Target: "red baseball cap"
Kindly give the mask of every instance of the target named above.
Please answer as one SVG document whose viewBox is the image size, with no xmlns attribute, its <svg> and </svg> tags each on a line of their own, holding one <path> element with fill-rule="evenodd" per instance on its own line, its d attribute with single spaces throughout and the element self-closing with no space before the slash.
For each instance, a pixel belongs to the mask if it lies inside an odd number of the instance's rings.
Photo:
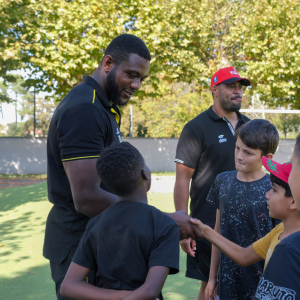
<svg viewBox="0 0 300 300">
<path fill-rule="evenodd" d="M 212 76 L 211 80 L 211 84 L 210 89 L 213 85 L 217 85 L 221 83 L 226 84 L 230 84 L 235 82 L 240 81 L 242 85 L 247 86 L 251 85 L 251 83 L 249 79 L 245 78 L 241 78 L 238 72 L 232 67 L 226 67 L 228 68 L 223 68 L 219 70 Z"/>
<path fill-rule="evenodd" d="M 271 173 L 283 181 L 287 183 L 288 183 L 288 178 L 292 169 L 292 165 L 290 161 L 286 163 L 282 164 L 280 164 L 264 156 L 262 158 L 262 162 L 265 168 Z"/>
</svg>

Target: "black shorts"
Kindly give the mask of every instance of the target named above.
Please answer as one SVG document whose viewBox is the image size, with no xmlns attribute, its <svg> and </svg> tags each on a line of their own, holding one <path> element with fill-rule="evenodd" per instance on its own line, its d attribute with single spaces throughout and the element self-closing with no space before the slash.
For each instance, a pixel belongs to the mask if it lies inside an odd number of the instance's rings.
<svg viewBox="0 0 300 300">
<path fill-rule="evenodd" d="M 205 239 L 201 240 L 203 241 L 196 240 L 196 250 L 195 257 L 193 257 L 188 254 L 187 255 L 187 266 L 186 277 L 207 282 L 208 282 L 210 269 L 211 255 L 211 248 L 212 246 L 210 242 L 209 242 Z"/>
</svg>

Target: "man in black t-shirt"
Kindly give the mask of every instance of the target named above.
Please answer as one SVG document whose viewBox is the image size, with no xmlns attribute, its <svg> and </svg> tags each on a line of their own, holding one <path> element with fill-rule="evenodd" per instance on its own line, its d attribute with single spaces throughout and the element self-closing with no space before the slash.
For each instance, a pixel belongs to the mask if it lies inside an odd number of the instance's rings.
<svg viewBox="0 0 300 300">
<path fill-rule="evenodd" d="M 48 197 L 53 206 L 47 219 L 43 253 L 44 257 L 50 260 L 51 273 L 56 286 L 56 293 L 59 300 L 64 299 L 59 292 L 61 283 L 65 275 L 83 233 L 90 218 L 96 216 L 118 200 L 100 180 L 95 168 L 96 160 L 104 149 L 112 144 L 121 142 L 120 129 L 121 117 L 118 107 L 126 104 L 132 96 L 141 86 L 144 79 L 148 76 L 151 56 L 144 42 L 134 35 L 122 34 L 114 39 L 105 50 L 105 54 L 99 66 L 91 76 L 83 76 L 83 81 L 72 89 L 60 103 L 54 113 L 50 124 L 47 143 Z M 194 236 L 189 217 L 184 213 L 169 214 L 179 225 L 181 237 Z"/>
<path fill-rule="evenodd" d="M 147 192 L 150 188 L 151 182 L 151 173 L 139 151 L 127 142 L 120 144 L 115 144 L 104 150 L 97 162 L 97 169 L 100 179 L 119 197 L 119 201 L 112 205 L 99 215 L 91 219 L 83 235 L 68 272 L 62 285 L 61 294 L 72 299 L 110 299 L 115 300 L 120 299 L 137 300 L 162 298 L 161 291 L 168 274 L 176 274 L 179 270 L 179 230 L 174 220 L 154 207 L 147 204 Z M 94 286 L 86 282 L 85 278 L 89 274 L 90 270 L 94 270 L 95 276 Z"/>
<path fill-rule="evenodd" d="M 199 219 L 213 228 L 215 224 L 216 209 L 206 202 L 206 197 L 215 178 L 218 174 L 235 169 L 234 154 L 236 139 L 234 135 L 236 129 L 249 120 L 249 119 L 239 113 L 241 105 L 243 90 L 243 86 L 250 86 L 250 81 L 245 78 L 241 78 L 237 71 L 232 67 L 221 69 L 212 76 L 211 83 L 211 89 L 214 101 L 213 106 L 186 124 L 182 132 L 177 146 L 176 157 L 176 181 L 174 189 L 174 199 L 176 210 L 188 210 L 189 188 L 191 179 L 190 195 L 191 199 L 190 210 L 191 208 L 191 216 Z M 211 245 L 207 240 L 199 241 L 195 241 L 191 239 L 181 240 L 181 246 L 184 251 L 189 254 L 187 257 L 187 269 L 186 276 L 195 279 L 202 281 L 200 290 L 198 300 L 204 300 L 205 296 L 204 292 L 209 278 L 209 274 L 211 253 Z"/>
</svg>

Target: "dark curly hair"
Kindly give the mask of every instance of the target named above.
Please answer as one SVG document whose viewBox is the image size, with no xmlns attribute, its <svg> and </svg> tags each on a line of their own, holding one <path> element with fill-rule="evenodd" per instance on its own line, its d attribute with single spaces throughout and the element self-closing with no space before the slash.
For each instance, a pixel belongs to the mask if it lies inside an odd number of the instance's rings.
<svg viewBox="0 0 300 300">
<path fill-rule="evenodd" d="M 150 61 L 151 60 L 151 56 L 149 51 L 146 45 L 141 39 L 134 35 L 128 34 L 121 34 L 112 40 L 112 41 L 105 50 L 105 56 L 108 55 L 112 56 L 116 65 L 118 65 L 122 62 L 124 61 L 128 61 L 131 54 L 136 54 Z"/>
<path fill-rule="evenodd" d="M 141 170 L 143 170 L 145 165 L 144 160 L 142 156 L 138 150 L 128 142 L 124 142 L 120 143 L 116 143 L 108 147 L 103 150 L 100 156 L 97 160 L 96 165 L 97 172 L 102 182 L 114 193 L 119 196 L 126 196 L 131 193 L 136 189 L 138 182 L 139 177 L 141 176 Z"/>
<path fill-rule="evenodd" d="M 246 146 L 253 149 L 257 149 L 261 150 L 263 156 L 267 156 L 268 152 L 273 154 L 276 152 L 279 142 L 279 134 L 277 128 L 271 123 L 267 120 L 263 119 L 255 119 L 247 122 L 236 130 L 235 135 L 238 139 L 238 136 Z"/>
<path fill-rule="evenodd" d="M 285 197 L 292 197 L 291 188 L 290 190 L 289 184 L 285 182 L 271 173 L 270 174 L 270 179 L 271 183 L 276 184 L 284 188 L 285 190 Z"/>
</svg>

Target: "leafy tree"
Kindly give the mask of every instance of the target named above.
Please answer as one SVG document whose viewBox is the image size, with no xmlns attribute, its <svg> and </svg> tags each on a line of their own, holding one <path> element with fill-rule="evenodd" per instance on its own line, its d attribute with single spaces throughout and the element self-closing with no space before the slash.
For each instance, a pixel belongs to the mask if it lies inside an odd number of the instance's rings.
<svg viewBox="0 0 300 300">
<path fill-rule="evenodd" d="M 282 113 L 276 116 L 274 116 L 271 118 L 268 116 L 270 120 L 278 129 L 280 131 L 284 134 L 285 139 L 287 138 L 287 134 L 290 133 L 299 133 L 300 121 L 299 115 Z"/>
<path fill-rule="evenodd" d="M 6 126 L 2 124 L 0 124 L 0 136 L 6 136 L 5 132 L 6 130 L 5 131 L 6 127 L 5 129 Z"/>
<path fill-rule="evenodd" d="M 141 107 L 141 106 L 136 103 L 132 103 L 133 109 L 133 128 L 132 137 L 145 137 L 147 133 L 147 129 L 145 126 L 145 115 Z M 120 130 L 123 137 L 127 137 L 129 136 L 130 128 L 130 104 L 127 105 L 127 106 L 123 108 L 121 112 L 122 116 L 122 122 Z M 145 101 L 143 101 L 144 105 Z"/>
<path fill-rule="evenodd" d="M 51 118 L 56 106 L 52 99 L 45 99 L 41 97 L 37 97 L 36 102 L 36 134 L 40 133 L 43 137 L 47 136 Z M 29 100 L 25 100 L 22 104 L 22 108 L 19 112 L 22 119 L 27 118 L 22 124 L 22 132 L 24 136 L 29 136 L 32 131 L 33 133 L 34 127 L 34 118 L 33 116 L 34 112 L 33 99 Z"/>
<path fill-rule="evenodd" d="M 8 125 L 7 136 L 17 137 L 21 137 L 24 136 L 22 130 L 22 124 L 20 123 L 12 122 L 14 123 L 9 123 Z"/>
<path fill-rule="evenodd" d="M 147 132 L 146 136 L 153 137 L 179 137 L 184 125 L 199 114 L 209 108 L 212 104 L 212 97 L 210 92 L 204 90 L 200 95 L 200 92 L 194 89 L 196 87 L 192 84 L 190 85 L 186 83 L 180 83 L 172 85 L 171 89 L 171 93 L 166 95 L 161 98 L 154 100 L 150 98 L 143 102 L 142 108 L 145 116 L 145 127 L 147 128 Z"/>
<path fill-rule="evenodd" d="M 274 105 L 292 103 L 295 107 L 300 104 L 299 90 L 298 86 L 300 65 L 299 55 L 300 17 L 298 13 L 300 6 L 300 0 L 274 1 L 264 0 L 260 1 L 224 0 L 175 0 L 115 1 L 80 0 L 76 1 L 54 0 L 37 1 L 31 0 L 0 0 L 0 30 L 4 37 L 0 42 L 0 48 L 3 54 L 0 63 L 0 76 L 8 76 L 7 70 L 23 67 L 31 70 L 36 77 L 28 80 L 26 84 L 48 92 L 53 91 L 58 102 L 75 85 L 81 81 L 82 74 L 91 74 L 101 60 L 104 49 L 115 36 L 124 32 L 132 33 L 142 38 L 147 44 L 153 57 L 151 65 L 151 76 L 143 90 L 137 94 L 139 98 L 162 98 L 168 93 L 170 84 L 181 82 L 194 83 L 200 90 L 209 86 L 209 77 L 220 67 L 231 65 L 235 67 L 242 76 L 247 75 L 251 79 L 253 88 L 247 91 L 260 93 L 264 102 Z"/>
</svg>

